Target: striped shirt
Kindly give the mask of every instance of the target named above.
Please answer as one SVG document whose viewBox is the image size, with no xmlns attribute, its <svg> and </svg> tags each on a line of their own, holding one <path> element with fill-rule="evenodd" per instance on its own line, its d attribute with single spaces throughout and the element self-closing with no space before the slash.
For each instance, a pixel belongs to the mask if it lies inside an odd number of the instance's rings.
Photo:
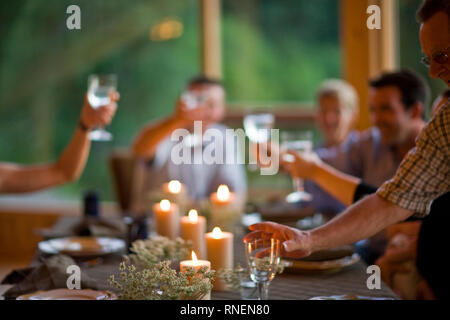
<svg viewBox="0 0 450 320">
<path fill-rule="evenodd" d="M 420 217 L 428 215 L 433 200 L 450 190 L 450 99 L 423 129 L 416 141 L 416 146 L 412 148 L 402 162 L 394 177 L 390 180 L 386 182 L 378 189 L 377 194 L 384 199 L 397 205 L 405 209 L 415 212 L 415 216 Z"/>
</svg>

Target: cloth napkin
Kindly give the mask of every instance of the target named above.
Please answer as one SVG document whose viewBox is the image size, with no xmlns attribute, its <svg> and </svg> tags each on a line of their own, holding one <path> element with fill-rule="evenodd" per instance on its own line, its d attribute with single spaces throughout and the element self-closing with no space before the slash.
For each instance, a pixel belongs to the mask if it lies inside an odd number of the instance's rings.
<svg viewBox="0 0 450 320">
<path fill-rule="evenodd" d="M 68 266 L 77 264 L 70 256 L 60 254 L 45 258 L 41 258 L 39 262 L 33 267 L 22 269 L 12 271 L 1 283 L 13 285 L 4 295 L 5 299 L 15 299 L 21 295 L 41 290 L 48 290 L 60 288 L 67 288 L 67 280 L 70 275 L 66 271 Z M 88 277 L 85 273 L 81 272 L 81 288 L 97 289 L 96 282 Z"/>
</svg>

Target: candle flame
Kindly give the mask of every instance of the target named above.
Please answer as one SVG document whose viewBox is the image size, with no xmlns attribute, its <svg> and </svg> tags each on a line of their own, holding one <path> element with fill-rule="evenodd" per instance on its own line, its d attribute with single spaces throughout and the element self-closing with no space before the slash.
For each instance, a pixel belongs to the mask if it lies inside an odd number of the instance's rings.
<svg viewBox="0 0 450 320">
<path fill-rule="evenodd" d="M 165 199 L 164 199 L 160 201 L 160 206 L 161 210 L 165 211 L 169 211 L 170 209 L 171 204 L 169 200 Z"/>
<path fill-rule="evenodd" d="M 222 201 L 226 201 L 228 200 L 230 196 L 230 192 L 228 186 L 224 185 L 220 185 L 218 188 L 217 192 L 217 196 L 218 200 Z"/>
<path fill-rule="evenodd" d="M 218 238 L 222 237 L 222 232 L 220 228 L 219 227 L 215 227 L 212 232 L 212 234 L 214 238 Z"/>
<path fill-rule="evenodd" d="M 193 250 L 191 254 L 192 260 L 192 261 L 197 262 L 198 260 L 196 255 L 194 251 Z"/>
<path fill-rule="evenodd" d="M 191 209 L 188 214 L 189 218 L 190 221 L 193 222 L 197 222 L 198 218 L 198 215 L 197 210 L 193 209 Z"/>
<path fill-rule="evenodd" d="M 170 193 L 176 194 L 180 193 L 181 189 L 181 185 L 180 181 L 176 180 L 173 180 L 168 183 L 168 189 Z"/>
</svg>

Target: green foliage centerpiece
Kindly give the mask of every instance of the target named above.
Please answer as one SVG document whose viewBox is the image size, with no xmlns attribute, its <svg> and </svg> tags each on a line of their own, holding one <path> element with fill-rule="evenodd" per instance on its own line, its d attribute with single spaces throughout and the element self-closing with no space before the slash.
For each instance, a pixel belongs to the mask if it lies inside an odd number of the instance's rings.
<svg viewBox="0 0 450 320">
<path fill-rule="evenodd" d="M 188 258 L 191 251 L 191 243 L 179 238 L 175 240 L 171 240 L 165 237 L 158 236 L 145 240 L 138 240 L 133 243 L 131 249 L 131 254 L 125 256 L 119 267 L 119 276 L 111 275 L 109 280 L 110 284 L 116 291 L 119 299 L 126 300 L 197 300 L 201 299 L 209 293 L 212 288 L 212 282 L 214 278 L 215 271 L 209 271 L 205 268 L 201 268 L 195 271 L 192 267 L 180 273 L 176 268 L 177 262 Z"/>
</svg>

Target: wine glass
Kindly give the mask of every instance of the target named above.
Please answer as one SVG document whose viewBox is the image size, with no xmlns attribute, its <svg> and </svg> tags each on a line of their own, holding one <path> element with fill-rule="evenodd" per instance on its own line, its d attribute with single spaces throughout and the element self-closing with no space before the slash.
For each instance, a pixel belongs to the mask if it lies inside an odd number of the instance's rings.
<svg viewBox="0 0 450 320">
<path fill-rule="evenodd" d="M 190 90 L 186 91 L 181 95 L 181 99 L 186 106 L 187 109 L 194 109 L 206 103 L 208 99 L 208 97 L 205 93 L 196 91 L 188 91 Z"/>
<path fill-rule="evenodd" d="M 274 115 L 266 113 L 268 114 L 250 114 L 245 116 L 243 122 L 244 127 L 246 134 L 249 138 L 249 140 L 255 143 L 260 143 L 267 142 L 270 137 L 270 129 L 272 129 L 274 122 Z"/>
<path fill-rule="evenodd" d="M 301 153 L 311 153 L 313 148 L 312 135 L 312 131 L 305 131 L 303 132 L 283 132 L 281 135 L 281 145 L 280 149 L 283 160 L 289 162 L 294 162 L 295 160 L 292 155 L 286 153 L 289 149 Z M 312 195 L 304 191 L 304 180 L 298 177 L 292 177 L 293 182 L 294 192 L 290 193 L 286 198 L 287 203 L 308 202 L 312 200 Z"/>
<path fill-rule="evenodd" d="M 96 109 L 102 106 L 108 105 L 111 101 L 109 94 L 117 89 L 117 76 L 113 74 L 103 75 L 97 75 L 96 74 L 88 76 L 88 100 L 91 106 Z M 112 134 L 102 128 L 97 128 L 89 133 L 90 140 L 97 141 L 110 141 L 112 138 Z"/>
<path fill-rule="evenodd" d="M 210 107 L 212 106 L 208 102 L 210 98 L 207 93 L 201 90 L 187 90 L 179 97 L 184 104 L 188 110 L 193 110 L 201 106 Z M 194 130 L 194 132 L 190 132 L 183 137 L 183 142 L 187 147 L 192 148 L 201 146 L 202 142 L 202 136 L 200 135 Z"/>
<path fill-rule="evenodd" d="M 256 283 L 258 288 L 259 300 L 268 300 L 268 288 L 270 283 L 276 275 L 280 261 L 280 240 L 273 238 L 267 239 L 260 238 L 246 241 L 245 242 L 247 263 L 252 281 Z"/>
<path fill-rule="evenodd" d="M 245 116 L 243 122 L 245 132 L 249 139 L 251 144 L 252 143 L 256 145 L 256 152 L 258 152 L 258 143 L 266 143 L 270 138 L 270 134 L 274 124 L 274 115 L 267 113 L 262 113 L 260 114 L 250 114 Z M 249 169 L 253 171 L 257 169 L 257 166 L 254 164 L 250 164 Z"/>
</svg>

